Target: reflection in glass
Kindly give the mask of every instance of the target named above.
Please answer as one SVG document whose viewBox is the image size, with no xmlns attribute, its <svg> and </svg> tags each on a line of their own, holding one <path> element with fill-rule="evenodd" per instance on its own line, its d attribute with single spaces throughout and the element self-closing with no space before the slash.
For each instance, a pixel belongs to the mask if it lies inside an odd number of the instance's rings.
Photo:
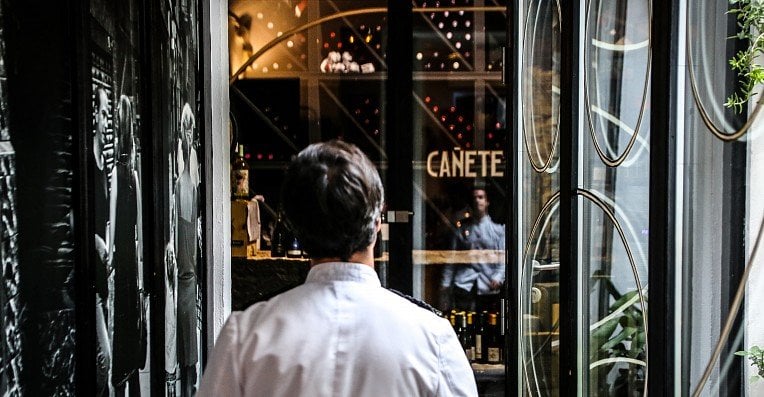
<svg viewBox="0 0 764 397">
<path fill-rule="evenodd" d="M 521 328 L 521 363 L 523 390 L 527 395 L 542 396 L 559 394 L 559 297 L 559 259 L 558 255 L 559 227 L 559 195 L 555 194 L 544 206 L 533 223 L 523 255 L 521 275 L 521 282 L 522 291 L 520 305 L 523 314 Z"/>
<path fill-rule="evenodd" d="M 413 118 L 412 122 L 414 194 L 413 211 L 413 294 L 446 311 L 458 335 L 464 335 L 465 352 L 472 364 L 480 396 L 505 395 L 505 358 L 502 352 L 504 333 L 500 299 L 505 293 L 506 256 L 505 249 L 508 192 L 504 186 L 504 176 L 508 171 L 504 154 L 507 129 L 506 98 L 499 71 L 501 60 L 499 43 L 506 34 L 506 17 L 500 0 L 492 3 L 498 10 L 459 10 L 458 7 L 490 5 L 470 0 L 441 1 L 415 0 L 413 4 Z"/>
<path fill-rule="evenodd" d="M 522 90 L 523 102 L 531 105 L 523 107 L 523 136 L 530 163 L 537 172 L 547 171 L 553 164 L 558 136 L 560 80 L 560 12 L 559 3 L 547 1 L 532 1 L 529 6 L 525 24 L 522 73 Z"/>
<path fill-rule="evenodd" d="M 648 97 L 650 4 L 648 0 L 636 1 L 597 1 L 590 2 L 587 17 L 587 38 L 584 55 L 585 75 L 586 114 L 597 153 L 608 166 L 619 166 L 636 144 L 636 154 L 630 157 L 629 166 L 649 149 L 645 132 L 640 132 L 649 118 L 648 109 L 645 105 Z"/>
<path fill-rule="evenodd" d="M 583 184 L 579 193 L 585 199 L 580 214 L 582 219 L 580 268 L 588 275 L 588 284 L 580 286 L 583 302 L 588 313 L 588 336 L 584 341 L 588 344 L 585 375 L 589 395 L 640 395 L 646 392 L 647 370 L 646 318 L 647 296 L 647 253 L 649 230 L 649 122 L 649 85 L 651 2 L 643 1 L 593 1 L 588 4 L 584 56 L 585 83 L 584 97 L 590 138 L 582 141 Z"/>
<path fill-rule="evenodd" d="M 298 72 L 318 72 L 332 74 L 367 74 L 386 70 L 385 58 L 387 29 L 385 9 L 387 3 L 383 0 L 367 0 L 361 5 L 354 1 L 342 0 L 330 0 L 313 3 L 297 0 L 287 0 L 275 2 L 270 0 L 230 0 L 229 5 L 229 61 L 231 75 L 244 65 L 248 66 L 238 78 L 277 76 Z M 262 49 L 274 43 L 276 44 L 247 65 L 248 60 Z M 320 25 L 306 28 L 320 18 L 325 19 Z"/>
<path fill-rule="evenodd" d="M 725 107 L 726 98 L 734 91 L 735 74 L 729 69 L 728 58 L 717 54 L 731 54 L 737 51 L 738 42 L 731 38 L 726 26 L 730 23 L 728 12 L 729 3 L 723 2 L 693 2 L 687 9 L 687 57 L 689 84 L 696 108 L 702 122 L 714 136 L 725 141 L 736 140 L 745 134 L 757 118 L 763 105 L 757 103 L 745 121 L 731 109 Z"/>
<path fill-rule="evenodd" d="M 559 351 L 560 345 L 559 309 L 560 305 L 559 286 L 559 156 L 558 125 L 559 121 L 560 71 L 560 10 L 558 1 L 531 1 L 526 2 L 523 30 L 521 99 L 524 104 L 522 113 L 523 165 L 520 172 L 523 191 L 521 202 L 522 223 L 521 236 L 526 248 L 521 254 L 520 331 L 520 349 L 521 387 L 523 395 L 536 396 L 559 395 Z"/>
<path fill-rule="evenodd" d="M 739 159 L 733 160 L 735 144 L 745 146 L 752 143 L 727 143 L 711 132 L 713 128 L 729 133 L 736 131 L 745 132 L 744 118 L 723 107 L 726 96 L 732 92 L 735 80 L 729 70 L 726 57 L 718 54 L 731 54 L 737 44 L 735 40 L 730 39 L 729 26 L 735 22 L 727 15 L 728 2 L 692 2 L 687 5 L 687 39 L 688 75 L 692 91 L 686 90 L 685 107 L 681 113 L 685 122 L 684 167 L 685 178 L 682 235 L 683 235 L 682 262 L 689 291 L 684 301 L 686 320 L 683 325 L 683 336 L 686 340 L 682 358 L 687 365 L 689 377 L 686 383 L 692 393 L 698 386 L 719 339 L 737 282 L 735 268 L 743 265 L 735 259 L 735 234 L 730 226 L 737 214 L 733 215 L 735 191 L 732 187 L 747 176 L 730 173 Z M 704 395 L 721 394 L 721 390 L 744 379 L 736 369 L 750 367 L 737 356 L 724 354 L 745 349 L 744 326 L 733 331 L 725 348 L 706 382 Z M 754 128 L 745 139 L 750 141 L 756 133 Z M 757 119 L 754 110 L 747 119 Z M 705 112 L 711 120 L 703 120 Z"/>
<path fill-rule="evenodd" d="M 476 13 L 469 11 L 440 11 L 441 7 L 468 6 L 473 6 L 473 0 L 462 0 L 451 2 L 435 0 L 419 0 L 412 2 L 417 6 L 429 11 L 415 13 L 413 21 L 414 47 L 414 61 L 413 66 L 415 71 L 471 71 L 475 69 L 476 45 L 477 36 L 476 23 Z M 479 49 L 486 52 L 488 47 Z M 502 25 L 498 25 L 500 29 Z"/>
<path fill-rule="evenodd" d="M 589 395 L 632 395 L 645 393 L 647 374 L 647 290 L 646 286 L 647 264 L 645 253 L 640 245 L 631 245 L 629 241 L 639 240 L 632 225 L 621 210 L 607 198 L 596 192 L 580 191 L 585 199 L 584 213 L 589 222 L 584 224 L 585 241 L 583 257 L 588 259 L 590 274 L 588 290 L 589 314 Z"/>
</svg>

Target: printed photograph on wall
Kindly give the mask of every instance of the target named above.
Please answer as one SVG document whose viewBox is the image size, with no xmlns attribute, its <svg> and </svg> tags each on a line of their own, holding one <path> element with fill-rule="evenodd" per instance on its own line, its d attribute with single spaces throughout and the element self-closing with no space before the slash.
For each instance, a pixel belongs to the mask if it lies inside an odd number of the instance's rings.
<svg viewBox="0 0 764 397">
<path fill-rule="evenodd" d="M 113 2 L 93 1 L 90 8 L 91 43 L 92 153 L 91 166 L 94 187 L 93 194 L 95 275 L 96 379 L 97 395 L 149 395 L 149 355 L 148 320 L 149 314 L 146 271 L 143 259 L 143 227 L 141 193 L 142 187 L 141 162 L 140 86 L 141 80 L 139 62 L 140 47 L 138 17 L 138 5 L 136 1 Z"/>
<path fill-rule="evenodd" d="M 161 130 L 166 175 L 164 217 L 166 221 L 165 230 L 164 274 L 165 288 L 164 328 L 165 332 L 165 392 L 167 396 L 191 396 L 195 394 L 201 377 L 202 361 L 202 319 L 203 253 L 202 244 L 203 216 L 202 149 L 197 80 L 199 76 L 198 29 L 197 2 L 188 0 L 161 1 L 158 15 L 153 16 L 155 31 L 153 35 L 156 47 L 160 86 L 153 88 L 159 92 L 153 98 L 159 102 L 158 115 L 154 119 Z"/>
</svg>

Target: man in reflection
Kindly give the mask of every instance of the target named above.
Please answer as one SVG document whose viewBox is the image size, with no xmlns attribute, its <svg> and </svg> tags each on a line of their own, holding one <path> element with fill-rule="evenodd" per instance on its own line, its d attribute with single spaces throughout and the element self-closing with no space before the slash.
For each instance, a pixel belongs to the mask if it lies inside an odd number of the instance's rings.
<svg viewBox="0 0 764 397">
<path fill-rule="evenodd" d="M 505 264 L 502 255 L 492 255 L 484 250 L 505 251 L 505 233 L 504 226 L 498 224 L 493 221 L 488 213 L 490 203 L 485 188 L 479 187 L 472 190 L 471 212 L 466 212 L 465 217 L 456 223 L 457 228 L 451 240 L 451 250 L 470 251 L 471 263 L 446 265 L 443 270 L 441 284 L 441 307 L 446 310 L 453 308 L 472 311 L 498 311 L 499 292 L 504 282 L 505 272 Z"/>
</svg>

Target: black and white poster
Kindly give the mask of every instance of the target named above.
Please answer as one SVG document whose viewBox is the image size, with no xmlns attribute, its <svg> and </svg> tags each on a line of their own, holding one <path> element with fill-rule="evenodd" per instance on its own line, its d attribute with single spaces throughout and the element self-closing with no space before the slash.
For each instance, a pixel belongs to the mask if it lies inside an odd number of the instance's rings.
<svg viewBox="0 0 764 397">
<path fill-rule="evenodd" d="M 146 272 L 143 259 L 143 242 L 141 148 L 140 83 L 140 51 L 138 2 L 129 0 L 119 2 L 91 1 L 91 44 L 92 154 L 91 165 L 93 181 L 95 279 L 96 293 L 94 304 L 96 333 L 96 395 L 148 395 L 149 377 L 148 352 L 149 348 L 148 321 L 149 314 Z"/>
<path fill-rule="evenodd" d="M 203 219 L 202 144 L 200 135 L 198 78 L 199 71 L 197 2 L 190 0 L 163 0 L 158 10 L 160 15 L 154 15 L 154 28 L 155 62 L 159 62 L 158 84 L 154 85 L 154 99 L 159 102 L 158 113 L 154 119 L 162 136 L 164 175 L 165 206 L 164 291 L 165 395 L 170 396 L 191 396 L 195 394 L 201 377 L 202 303 L 202 241 Z"/>
</svg>

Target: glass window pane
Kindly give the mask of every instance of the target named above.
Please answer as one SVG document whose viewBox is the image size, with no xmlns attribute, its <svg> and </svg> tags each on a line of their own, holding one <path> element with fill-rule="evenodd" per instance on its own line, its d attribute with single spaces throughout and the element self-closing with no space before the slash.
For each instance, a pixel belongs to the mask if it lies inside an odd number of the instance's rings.
<svg viewBox="0 0 764 397">
<path fill-rule="evenodd" d="M 588 4 L 584 56 L 585 85 L 584 89 L 585 123 L 589 137 L 580 136 L 584 173 L 580 194 L 582 226 L 580 230 L 583 248 L 580 253 L 581 267 L 588 275 L 588 284 L 581 286 L 585 307 L 588 306 L 589 322 L 586 327 L 589 356 L 583 359 L 588 366 L 588 395 L 641 394 L 645 387 L 647 363 L 646 337 L 649 213 L 649 29 L 649 1 L 593 1 Z"/>
<path fill-rule="evenodd" d="M 559 395 L 559 309 L 560 305 L 559 286 L 559 98 L 560 66 L 559 62 L 560 40 L 560 13 L 559 2 L 527 1 L 522 36 L 521 102 L 526 105 L 522 107 L 521 138 L 523 143 L 522 166 L 520 173 L 522 227 L 521 236 L 525 249 L 521 254 L 521 298 L 520 351 L 523 395 Z"/>
<path fill-rule="evenodd" d="M 462 6 L 481 7 L 486 3 L 470 0 L 442 1 L 425 0 L 414 2 L 413 43 L 414 80 L 412 129 L 414 150 L 413 285 L 414 294 L 446 312 L 454 321 L 457 333 L 464 336 L 465 353 L 472 362 L 481 395 L 504 395 L 504 358 L 497 350 L 487 349 L 489 335 L 503 341 L 502 317 L 500 311 L 500 300 L 504 293 L 506 224 L 508 201 L 504 175 L 507 171 L 504 155 L 507 129 L 505 88 L 501 83 L 501 44 L 506 32 L 506 17 L 502 4 L 500 10 L 458 10 Z M 472 332 L 464 332 L 458 323 L 464 318 Z M 474 332 L 482 327 L 485 333 Z"/>
<path fill-rule="evenodd" d="M 692 65 L 692 69 L 688 69 L 685 105 L 684 186 L 682 265 L 689 277 L 684 282 L 688 291 L 685 312 L 686 321 L 683 336 L 687 342 L 683 361 L 687 363 L 689 378 L 686 383 L 691 393 L 697 387 L 714 349 L 729 310 L 731 298 L 737 286 L 737 281 L 732 281 L 742 270 L 743 264 L 730 258 L 735 249 L 742 250 L 743 241 L 733 242 L 727 236 L 734 234 L 731 209 L 734 193 L 730 189 L 735 180 L 745 179 L 745 173 L 730 173 L 735 162 L 732 150 L 736 146 L 745 148 L 746 142 L 724 142 L 713 135 L 711 129 L 732 133 L 742 127 L 747 116 L 746 112 L 738 113 L 724 106 L 728 97 L 733 93 L 736 76 L 729 68 L 729 56 L 739 50 L 739 43 L 730 37 L 735 34 L 736 22 L 733 15 L 728 14 L 729 3 L 723 2 L 697 2 L 688 5 L 688 65 Z M 739 383 L 735 377 L 742 368 L 749 367 L 741 358 L 724 352 L 713 367 L 702 395 L 737 395 L 736 391 L 727 389 L 726 382 Z M 743 327 L 736 327 L 728 339 L 729 351 L 743 350 Z M 744 217 L 747 209 L 733 209 L 737 216 Z"/>
</svg>

